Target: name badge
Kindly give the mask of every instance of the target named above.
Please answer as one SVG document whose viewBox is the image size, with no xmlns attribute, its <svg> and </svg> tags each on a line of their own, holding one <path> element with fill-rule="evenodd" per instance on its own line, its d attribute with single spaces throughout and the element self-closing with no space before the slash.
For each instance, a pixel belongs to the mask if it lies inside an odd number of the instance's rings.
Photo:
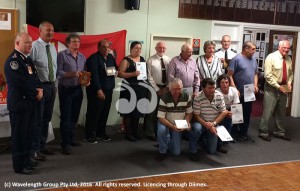
<svg viewBox="0 0 300 191">
<path fill-rule="evenodd" d="M 31 66 L 26 67 L 28 68 L 28 72 L 29 74 L 33 74 Z"/>
<path fill-rule="evenodd" d="M 107 76 L 115 76 L 116 72 L 116 71 L 115 67 L 106 67 L 106 72 Z"/>
</svg>

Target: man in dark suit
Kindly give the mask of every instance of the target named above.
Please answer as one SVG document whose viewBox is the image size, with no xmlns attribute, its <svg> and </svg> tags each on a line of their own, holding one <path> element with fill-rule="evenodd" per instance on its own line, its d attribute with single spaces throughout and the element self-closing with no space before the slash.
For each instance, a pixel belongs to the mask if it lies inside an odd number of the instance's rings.
<svg viewBox="0 0 300 191">
<path fill-rule="evenodd" d="M 35 171 L 34 166 L 37 165 L 30 160 L 30 154 L 32 139 L 34 114 L 37 102 L 43 97 L 43 91 L 40 87 L 40 83 L 36 73 L 36 70 L 31 59 L 28 55 L 30 53 L 32 46 L 32 38 L 26 33 L 19 33 L 15 39 L 15 49 L 8 58 L 5 63 L 4 68 L 8 87 L 7 104 L 10 119 L 12 142 L 12 154 L 13 168 L 15 172 L 28 175 L 33 174 Z"/>
<path fill-rule="evenodd" d="M 88 100 L 86 118 L 85 133 L 85 137 L 84 141 L 91 144 L 97 143 L 96 139 L 103 141 L 110 141 L 111 139 L 106 133 L 106 125 L 109 113 L 112 100 L 112 96 L 115 85 L 115 79 L 117 68 L 116 62 L 114 58 L 110 53 L 110 43 L 106 40 L 101 40 L 98 44 L 98 51 L 90 56 L 87 60 L 86 65 L 88 72 L 91 72 L 91 78 L 90 85 L 86 87 L 87 99 Z"/>
</svg>

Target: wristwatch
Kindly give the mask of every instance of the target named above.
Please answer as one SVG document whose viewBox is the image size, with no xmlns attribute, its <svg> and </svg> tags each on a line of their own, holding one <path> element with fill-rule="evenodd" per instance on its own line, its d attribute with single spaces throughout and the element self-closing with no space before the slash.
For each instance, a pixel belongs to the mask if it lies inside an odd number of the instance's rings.
<svg viewBox="0 0 300 191">
<path fill-rule="evenodd" d="M 214 121 L 213 124 L 215 126 L 218 124 Z"/>
</svg>

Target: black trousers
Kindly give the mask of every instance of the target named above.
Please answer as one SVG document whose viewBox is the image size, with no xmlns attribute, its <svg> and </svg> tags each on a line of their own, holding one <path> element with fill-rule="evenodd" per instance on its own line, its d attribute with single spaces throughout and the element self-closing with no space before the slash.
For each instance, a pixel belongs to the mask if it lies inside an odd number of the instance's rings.
<svg viewBox="0 0 300 191">
<path fill-rule="evenodd" d="M 25 105 L 26 110 L 18 111 L 10 111 L 9 114 L 10 122 L 11 126 L 12 148 L 12 154 L 13 168 L 15 172 L 21 171 L 21 170 L 30 166 L 30 154 L 32 142 L 33 128 L 34 115 L 36 104 L 34 101 L 24 101 L 24 103 L 20 103 Z"/>
<path fill-rule="evenodd" d="M 93 139 L 96 137 L 94 136 L 100 137 L 106 135 L 106 125 L 109 114 L 110 109 L 112 100 L 112 96 L 113 90 L 103 91 L 105 95 L 105 99 L 104 100 L 100 100 L 97 96 L 96 92 L 87 90 L 87 102 L 88 100 L 87 107 L 86 119 L 85 128 L 85 138 L 88 139 Z"/>
</svg>

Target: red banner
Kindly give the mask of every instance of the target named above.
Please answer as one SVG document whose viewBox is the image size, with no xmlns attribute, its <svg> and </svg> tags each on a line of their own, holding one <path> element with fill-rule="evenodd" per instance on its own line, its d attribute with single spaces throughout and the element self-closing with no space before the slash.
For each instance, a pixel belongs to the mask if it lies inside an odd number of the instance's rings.
<svg viewBox="0 0 300 191">
<path fill-rule="evenodd" d="M 97 35 L 80 35 L 81 39 L 80 50 L 78 50 L 88 58 L 93 52 L 94 54 L 97 50 L 97 45 L 99 41 L 103 39 L 107 39 L 111 44 L 111 46 L 112 54 L 115 56 L 117 64 L 119 65 L 120 61 L 125 57 L 125 49 L 126 35 L 127 31 L 126 30 L 122 30 L 117 32 L 105 34 Z M 52 42 L 55 46 L 58 52 L 66 48 L 65 44 L 65 40 L 68 34 L 56 33 L 55 31 L 54 36 Z M 39 29 L 36 27 L 29 25 L 27 25 L 27 30 L 31 37 L 35 40 L 39 38 Z"/>
</svg>

